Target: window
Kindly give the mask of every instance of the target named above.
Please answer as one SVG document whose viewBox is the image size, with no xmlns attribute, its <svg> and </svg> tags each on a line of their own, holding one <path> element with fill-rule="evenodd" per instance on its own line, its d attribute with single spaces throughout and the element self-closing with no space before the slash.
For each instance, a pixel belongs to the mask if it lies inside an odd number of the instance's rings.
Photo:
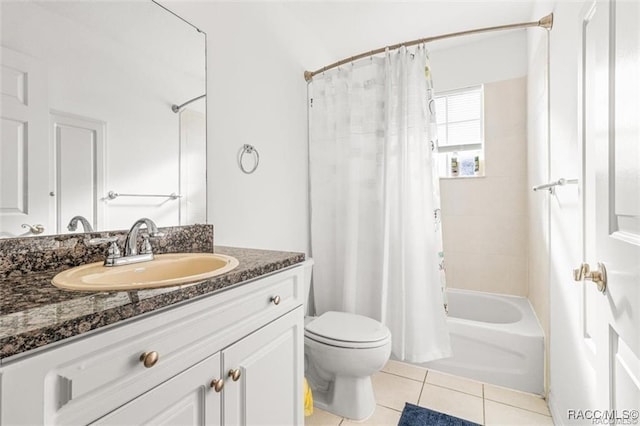
<svg viewBox="0 0 640 426">
<path fill-rule="evenodd" d="M 483 174 L 484 155 L 483 150 L 484 141 L 483 116 L 483 85 L 439 93 L 435 94 L 436 117 L 438 132 L 438 162 L 440 177 L 475 176 Z"/>
</svg>

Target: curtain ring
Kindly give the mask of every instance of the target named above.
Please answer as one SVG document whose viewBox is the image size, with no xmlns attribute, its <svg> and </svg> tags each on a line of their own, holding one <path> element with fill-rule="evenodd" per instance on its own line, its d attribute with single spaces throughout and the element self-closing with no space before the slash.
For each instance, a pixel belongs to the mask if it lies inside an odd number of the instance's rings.
<svg viewBox="0 0 640 426">
<path fill-rule="evenodd" d="M 259 164 L 260 157 L 258 152 L 256 148 L 249 144 L 244 144 L 240 151 L 238 160 L 241 171 L 247 174 L 252 174 L 257 168 Z M 252 168 L 248 169 L 244 167 L 243 158 L 244 154 L 255 154 L 255 162 Z"/>
</svg>

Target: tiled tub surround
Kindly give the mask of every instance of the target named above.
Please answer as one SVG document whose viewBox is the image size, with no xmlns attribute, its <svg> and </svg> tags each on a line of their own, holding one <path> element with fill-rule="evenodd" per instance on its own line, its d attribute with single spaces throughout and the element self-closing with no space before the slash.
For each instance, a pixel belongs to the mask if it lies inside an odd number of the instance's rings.
<svg viewBox="0 0 640 426">
<path fill-rule="evenodd" d="M 15 270 L 10 275 L 0 278 L 0 363 L 6 358 L 122 321 L 127 319 L 244 282 L 304 261 L 305 254 L 225 247 L 212 247 L 213 228 L 199 225 L 194 227 L 162 228 L 166 234 L 164 247 L 160 242 L 157 253 L 178 252 L 215 252 L 236 257 L 241 264 L 233 271 L 201 282 L 165 288 L 124 292 L 106 292 L 96 293 L 72 292 L 59 289 L 50 284 L 52 277 L 59 271 L 76 265 L 95 261 L 93 249 L 76 241 L 76 247 L 63 245 L 69 243 L 65 236 L 39 237 L 40 241 L 20 242 L 20 244 L 42 244 L 41 247 L 54 247 L 56 244 L 43 243 L 42 239 L 60 239 L 59 243 L 67 248 L 51 248 L 52 251 L 66 250 L 68 255 L 59 257 L 60 266 L 53 261 L 58 255 L 30 253 L 22 253 L 38 272 L 18 274 Z M 6 246 L 0 246 L 0 252 L 3 260 L 6 255 Z M 42 263 L 50 264 L 50 270 L 42 270 Z M 187 232 L 181 236 L 170 236 L 174 232 L 179 235 L 183 229 Z M 0 241 L 0 245 L 9 241 L 15 245 L 19 240 Z M 75 235 L 70 237 L 81 240 L 84 236 Z M 97 259 L 103 259 L 103 254 L 99 251 Z"/>
<path fill-rule="evenodd" d="M 528 212 L 527 197 L 531 190 L 527 185 L 527 175 L 526 76 L 485 84 L 484 101 L 485 177 L 440 179 L 443 239 L 448 287 L 453 288 L 527 297 L 528 293 L 528 254 L 527 250 Z"/>
</svg>

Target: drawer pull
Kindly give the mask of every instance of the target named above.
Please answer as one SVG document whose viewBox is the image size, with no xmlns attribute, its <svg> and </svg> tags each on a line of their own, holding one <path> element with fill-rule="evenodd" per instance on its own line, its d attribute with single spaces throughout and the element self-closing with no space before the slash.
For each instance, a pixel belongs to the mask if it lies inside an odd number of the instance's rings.
<svg viewBox="0 0 640 426">
<path fill-rule="evenodd" d="M 276 295 L 276 296 L 271 297 L 271 302 L 275 304 L 275 305 L 279 305 L 279 304 L 281 300 L 280 296 Z"/>
<path fill-rule="evenodd" d="M 146 368 L 150 368 L 154 366 L 157 362 L 159 360 L 159 356 L 157 352 L 153 351 L 149 352 L 145 352 L 140 356 L 140 360 L 144 365 Z"/>
<path fill-rule="evenodd" d="M 239 369 L 235 369 L 229 370 L 228 375 L 228 376 L 232 378 L 233 381 L 238 381 L 241 375 L 241 371 Z"/>
<path fill-rule="evenodd" d="M 214 379 L 209 386 L 215 390 L 215 392 L 219 392 L 223 389 L 224 385 L 224 380 L 222 379 Z"/>
</svg>

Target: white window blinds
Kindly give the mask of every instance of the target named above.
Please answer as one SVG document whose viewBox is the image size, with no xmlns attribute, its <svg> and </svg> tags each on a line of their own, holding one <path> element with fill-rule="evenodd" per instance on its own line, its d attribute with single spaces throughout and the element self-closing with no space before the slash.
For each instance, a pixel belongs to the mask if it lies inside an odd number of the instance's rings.
<svg viewBox="0 0 640 426">
<path fill-rule="evenodd" d="M 449 152 L 481 149 L 483 142 L 483 86 L 477 86 L 438 94 L 435 98 L 436 106 L 436 118 L 438 126 L 438 144 L 440 152 Z"/>
</svg>

